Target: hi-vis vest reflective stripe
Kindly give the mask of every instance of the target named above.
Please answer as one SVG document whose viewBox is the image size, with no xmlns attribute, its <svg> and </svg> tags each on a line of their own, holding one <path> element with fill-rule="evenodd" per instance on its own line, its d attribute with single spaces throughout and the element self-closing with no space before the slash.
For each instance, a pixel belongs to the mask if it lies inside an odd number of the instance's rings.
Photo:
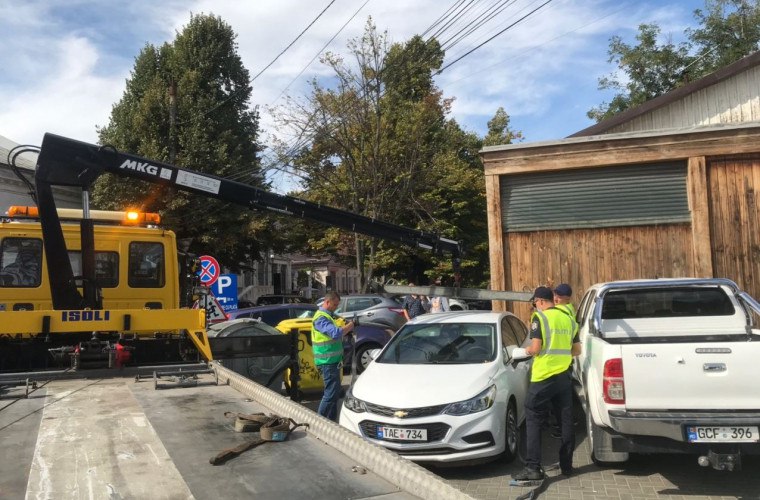
<svg viewBox="0 0 760 500">
<path fill-rule="evenodd" d="M 578 327 L 576 322 L 569 315 L 555 307 L 542 311 L 535 311 L 530 321 L 539 321 L 541 325 L 542 337 L 542 347 L 538 355 L 533 359 L 531 382 L 539 382 L 567 370 L 572 360 L 571 350 L 574 336 Z"/>
<path fill-rule="evenodd" d="M 337 321 L 329 314 L 318 309 L 313 318 L 311 332 L 312 347 L 314 356 L 315 365 L 333 364 L 338 363 L 343 359 L 343 345 L 341 339 L 333 339 L 319 331 L 313 326 L 319 317 L 327 317 L 334 325 Z"/>
</svg>

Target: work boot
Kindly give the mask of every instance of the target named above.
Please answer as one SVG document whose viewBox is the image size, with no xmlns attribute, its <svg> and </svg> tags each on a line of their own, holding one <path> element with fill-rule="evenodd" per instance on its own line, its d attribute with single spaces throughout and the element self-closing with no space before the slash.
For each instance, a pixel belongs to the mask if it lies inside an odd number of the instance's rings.
<svg viewBox="0 0 760 500">
<path fill-rule="evenodd" d="M 512 475 L 512 479 L 518 481 L 527 481 L 542 480 L 545 478 L 545 474 L 541 468 L 537 469 L 526 467 L 520 472 Z"/>
</svg>

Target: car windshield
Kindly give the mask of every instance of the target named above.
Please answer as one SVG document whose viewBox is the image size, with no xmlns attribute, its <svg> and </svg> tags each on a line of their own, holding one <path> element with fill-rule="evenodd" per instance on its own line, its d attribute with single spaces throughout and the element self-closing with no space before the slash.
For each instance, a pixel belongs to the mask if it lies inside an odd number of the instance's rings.
<svg viewBox="0 0 760 500">
<path fill-rule="evenodd" d="M 436 323 L 429 324 L 406 325 L 393 337 L 376 362 L 395 364 L 468 364 L 489 362 L 495 359 L 496 351 L 495 347 L 496 329 L 494 324 L 486 323 Z"/>
<path fill-rule="evenodd" d="M 312 318 L 316 312 L 316 310 L 311 309 L 307 309 L 302 312 L 295 317 L 300 318 Z"/>
</svg>

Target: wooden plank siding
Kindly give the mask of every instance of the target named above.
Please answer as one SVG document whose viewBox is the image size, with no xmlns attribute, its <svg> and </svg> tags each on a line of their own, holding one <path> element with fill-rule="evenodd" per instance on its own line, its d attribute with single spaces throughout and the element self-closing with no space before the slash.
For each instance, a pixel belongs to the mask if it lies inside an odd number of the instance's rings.
<svg viewBox="0 0 760 500">
<path fill-rule="evenodd" d="M 758 221 L 758 191 L 760 191 L 760 156 L 727 156 L 718 158 L 710 158 L 708 172 L 708 191 L 714 275 L 731 279 L 754 297 L 760 297 L 760 221 Z"/>
<path fill-rule="evenodd" d="M 576 303 L 590 284 L 609 280 L 660 277 L 723 277 L 731 279 L 754 297 L 760 299 L 760 214 L 758 210 L 758 194 L 760 190 L 760 124 L 753 122 L 741 127 L 717 128 L 637 136 L 588 136 L 543 143 L 511 145 L 483 149 L 482 154 L 486 179 L 492 179 L 488 193 L 491 266 L 498 270 L 491 278 L 492 289 L 526 291 L 540 284 L 571 283 Z M 504 232 L 501 205 L 499 183 L 509 182 L 511 175 L 645 164 L 686 159 L 688 163 L 686 185 L 691 223 L 564 230 Z M 514 311 L 523 319 L 528 320 L 529 305 L 515 302 Z M 504 307 L 496 302 L 493 307 Z"/>
<path fill-rule="evenodd" d="M 529 291 L 539 285 L 568 283 L 573 287 L 576 304 L 587 287 L 597 282 L 624 279 L 693 276 L 693 258 L 691 229 L 689 224 L 671 224 L 669 225 L 547 231 L 517 232 L 504 234 L 509 262 L 504 265 L 512 271 L 507 277 L 506 290 Z M 524 303 L 514 303 L 514 312 L 523 320 L 529 320 L 530 306 Z"/>
<path fill-rule="evenodd" d="M 500 192 L 500 177 L 495 175 L 485 177 L 486 181 L 487 212 L 489 240 L 490 281 L 492 290 L 503 290 L 504 278 L 510 274 L 508 250 L 504 245 L 502 234 L 502 215 Z M 512 311 L 511 306 L 503 301 L 492 301 L 492 308 L 496 311 Z"/>
<path fill-rule="evenodd" d="M 707 169 L 705 157 L 695 157 L 688 160 L 687 186 L 688 200 L 692 218 L 692 240 L 694 259 L 694 266 L 693 273 L 694 277 L 713 277 L 712 254 L 712 243 L 710 229 L 710 215 L 707 182 Z"/>
</svg>

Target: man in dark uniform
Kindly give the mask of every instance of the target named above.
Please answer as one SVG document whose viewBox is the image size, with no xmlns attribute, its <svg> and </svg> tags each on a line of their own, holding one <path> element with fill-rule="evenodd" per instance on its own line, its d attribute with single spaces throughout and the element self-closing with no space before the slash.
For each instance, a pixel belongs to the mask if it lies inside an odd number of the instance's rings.
<svg viewBox="0 0 760 500">
<path fill-rule="evenodd" d="M 559 455 L 560 467 L 563 475 L 572 475 L 572 457 L 575 444 L 573 425 L 573 391 L 571 377 L 567 369 L 573 356 L 580 355 L 581 349 L 578 334 L 578 325 L 569 315 L 554 306 L 554 293 L 549 287 L 537 287 L 532 298 L 536 309 L 531 318 L 530 344 L 525 351 L 534 357 L 531 373 L 531 381 L 525 404 L 526 411 L 527 449 L 526 468 L 512 478 L 519 481 L 544 479 L 545 475 L 541 466 L 541 430 L 553 407 L 561 417 L 562 440 Z"/>
</svg>

